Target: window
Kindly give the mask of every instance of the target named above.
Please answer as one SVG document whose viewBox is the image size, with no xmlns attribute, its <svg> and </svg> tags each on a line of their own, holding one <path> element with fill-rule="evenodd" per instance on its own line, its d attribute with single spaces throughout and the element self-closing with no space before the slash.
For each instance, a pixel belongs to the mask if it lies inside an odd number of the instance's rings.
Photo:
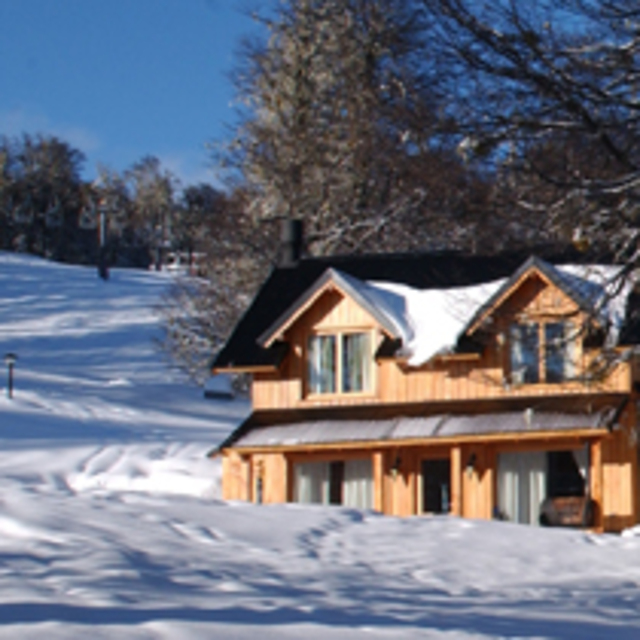
<svg viewBox="0 0 640 640">
<path fill-rule="evenodd" d="M 525 524 L 540 524 L 543 504 L 546 498 L 585 496 L 588 485 L 588 459 L 587 446 L 576 450 L 554 451 L 509 452 L 499 453 L 497 463 L 497 505 L 500 516 L 505 519 Z"/>
<path fill-rule="evenodd" d="M 588 460 L 588 454 L 585 446 L 581 449 L 574 451 L 555 451 L 547 453 L 547 496 L 551 498 L 569 496 L 586 496 L 586 483 Z"/>
<path fill-rule="evenodd" d="M 314 335 L 309 338 L 308 349 L 308 390 L 310 394 L 354 393 L 371 391 L 371 368 L 372 362 L 370 346 L 370 335 L 366 333 L 343 333 L 335 335 Z"/>
<path fill-rule="evenodd" d="M 574 375 L 575 345 L 575 340 L 572 335 L 573 325 L 568 322 L 533 322 L 525 324 L 521 323 L 512 325 L 510 331 L 510 355 L 511 377 L 512 382 L 516 384 L 529 384 L 541 382 L 556 383 L 566 381 Z"/>
<path fill-rule="evenodd" d="M 355 459 L 342 461 L 298 463 L 294 465 L 294 483 L 293 496 L 294 502 L 301 503 L 331 504 L 342 505 L 350 507 L 368 509 L 373 507 L 373 467 L 370 459 Z"/>
<path fill-rule="evenodd" d="M 368 375 L 370 366 L 369 351 L 369 334 L 359 333 L 355 334 L 345 334 L 341 336 L 342 348 L 342 392 L 358 392 L 368 390 L 369 386 Z"/>
<path fill-rule="evenodd" d="M 309 341 L 309 389 L 310 393 L 336 393 L 336 341 L 335 336 L 330 335 L 312 336 Z"/>
<path fill-rule="evenodd" d="M 511 370 L 513 382 L 520 383 L 537 383 L 539 380 L 539 331 L 537 323 L 529 324 L 516 324 L 511 326 Z"/>
<path fill-rule="evenodd" d="M 546 382 L 561 382 L 571 378 L 574 373 L 574 369 L 573 365 L 575 340 L 573 340 L 571 335 L 572 327 L 570 323 L 557 322 L 559 323 L 545 323 L 545 356 L 546 378 Z"/>
</svg>

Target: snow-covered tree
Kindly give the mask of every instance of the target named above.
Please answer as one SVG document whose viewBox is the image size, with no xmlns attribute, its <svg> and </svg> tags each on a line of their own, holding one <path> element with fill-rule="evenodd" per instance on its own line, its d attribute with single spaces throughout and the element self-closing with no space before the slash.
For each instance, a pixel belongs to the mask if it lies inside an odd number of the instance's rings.
<svg viewBox="0 0 640 640">
<path fill-rule="evenodd" d="M 455 190 L 466 171 L 448 146 L 436 96 L 432 91 L 422 17 L 415 2 L 403 0 L 286 0 L 265 24 L 270 34 L 266 45 L 245 47 L 236 79 L 243 116 L 239 129 L 221 157 L 239 172 L 241 185 L 250 193 L 251 215 L 258 221 L 271 221 L 287 217 L 304 219 L 309 252 L 317 254 L 378 249 L 429 247 L 438 244 L 436 229 L 441 230 L 453 212 L 435 208 L 433 202 L 455 201 L 458 214 L 467 205 Z M 455 242 L 454 229 L 448 224 L 449 242 Z"/>
</svg>

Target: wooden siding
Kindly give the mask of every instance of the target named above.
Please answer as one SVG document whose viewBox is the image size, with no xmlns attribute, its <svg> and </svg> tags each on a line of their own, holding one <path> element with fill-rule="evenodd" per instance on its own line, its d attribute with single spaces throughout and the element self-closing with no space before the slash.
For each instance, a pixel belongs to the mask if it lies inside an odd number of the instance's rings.
<svg viewBox="0 0 640 640">
<path fill-rule="evenodd" d="M 222 457 L 222 496 L 224 500 L 238 500 L 249 501 L 251 494 L 251 465 L 249 460 L 246 456 L 242 456 L 233 450 L 227 450 Z"/>
<path fill-rule="evenodd" d="M 543 383 L 514 386 L 509 381 L 509 325 L 516 320 L 548 321 L 569 318 L 578 325 L 585 320 L 575 304 L 561 291 L 548 285 L 538 278 L 530 278 L 508 297 L 492 324 L 489 342 L 483 354 L 478 359 L 437 359 L 416 369 L 401 362 L 384 360 L 373 364 L 373 393 L 335 394 L 307 398 L 305 391 L 307 337 L 314 332 L 371 331 L 377 345 L 383 337 L 373 318 L 356 303 L 335 290 L 325 292 L 311 308 L 299 318 L 285 335 L 291 349 L 279 372 L 259 372 L 254 375 L 253 400 L 255 409 L 277 408 L 281 409 L 329 404 L 342 405 L 451 400 L 472 400 L 489 398 L 534 397 L 554 395 L 630 392 L 633 374 L 630 361 L 621 362 L 608 371 L 606 376 L 589 382 L 571 381 L 559 384 Z M 582 352 L 579 348 L 575 365 L 579 371 L 584 371 L 598 354 L 595 350 Z"/>
<path fill-rule="evenodd" d="M 620 421 L 620 428 L 602 443 L 602 477 L 603 493 L 602 497 L 603 513 L 603 527 L 607 530 L 620 530 L 636 523 L 639 514 L 638 509 L 638 476 L 636 414 L 635 403 L 629 403 Z"/>
<path fill-rule="evenodd" d="M 288 502 L 288 494 L 289 476 L 287 459 L 283 454 L 277 453 L 259 454 L 251 456 L 251 475 L 252 479 L 250 491 L 250 501 L 255 502 L 261 502 L 265 504 Z M 262 486 L 262 494 L 260 497 L 258 488 L 260 482 Z"/>
<path fill-rule="evenodd" d="M 451 513 L 455 516 L 462 516 L 462 450 L 460 446 L 453 446 L 450 451 L 451 469 Z"/>
</svg>

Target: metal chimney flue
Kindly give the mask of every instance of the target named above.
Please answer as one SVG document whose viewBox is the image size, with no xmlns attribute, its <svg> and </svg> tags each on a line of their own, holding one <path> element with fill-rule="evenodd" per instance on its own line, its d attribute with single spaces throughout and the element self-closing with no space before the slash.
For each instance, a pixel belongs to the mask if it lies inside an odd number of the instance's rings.
<svg viewBox="0 0 640 640">
<path fill-rule="evenodd" d="M 282 267 L 291 267 L 296 266 L 300 259 L 302 254 L 303 242 L 303 222 L 299 219 L 287 219 L 283 221 L 281 232 L 281 244 L 279 265 Z"/>
</svg>

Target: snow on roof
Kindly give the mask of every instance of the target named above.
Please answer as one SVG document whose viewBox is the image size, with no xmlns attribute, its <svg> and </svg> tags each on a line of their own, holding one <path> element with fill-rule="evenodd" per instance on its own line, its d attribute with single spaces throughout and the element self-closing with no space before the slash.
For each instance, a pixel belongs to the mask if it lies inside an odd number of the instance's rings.
<svg viewBox="0 0 640 640">
<path fill-rule="evenodd" d="M 350 291 L 370 311 L 380 318 L 382 324 L 392 333 L 393 337 L 404 337 L 412 330 L 408 323 L 407 302 L 406 296 L 387 288 L 378 286 L 373 283 L 366 282 L 336 269 L 329 269 L 331 273 L 337 276 L 337 280 L 343 284 L 347 284 Z"/>
<path fill-rule="evenodd" d="M 510 279 L 505 278 L 478 285 L 439 290 L 419 290 L 406 285 L 388 282 L 370 282 L 361 284 L 369 289 L 369 300 L 379 300 L 384 312 L 398 328 L 403 342 L 402 354 L 408 357 L 408 363 L 413 366 L 420 366 L 435 356 L 452 352 L 460 334 L 481 306 L 507 283 Z M 615 346 L 618 342 L 619 334 L 624 320 L 627 300 L 633 286 L 633 278 L 621 279 L 621 266 L 589 265 L 569 265 L 559 266 L 545 265 L 553 271 L 567 293 L 571 296 L 587 302 L 607 333 L 606 346 Z M 393 295 L 385 298 L 384 293 Z M 349 276 L 352 281 L 357 279 Z"/>
<path fill-rule="evenodd" d="M 386 282 L 369 283 L 373 287 L 390 292 L 404 299 L 404 316 L 398 319 L 398 325 L 404 328 L 401 338 L 403 343 L 402 354 L 408 356 L 408 363 L 413 366 L 419 366 L 435 356 L 451 352 L 462 329 L 480 305 L 496 292 L 503 283 L 504 279 L 479 285 L 440 290 L 419 290 L 405 285 Z"/>
</svg>

